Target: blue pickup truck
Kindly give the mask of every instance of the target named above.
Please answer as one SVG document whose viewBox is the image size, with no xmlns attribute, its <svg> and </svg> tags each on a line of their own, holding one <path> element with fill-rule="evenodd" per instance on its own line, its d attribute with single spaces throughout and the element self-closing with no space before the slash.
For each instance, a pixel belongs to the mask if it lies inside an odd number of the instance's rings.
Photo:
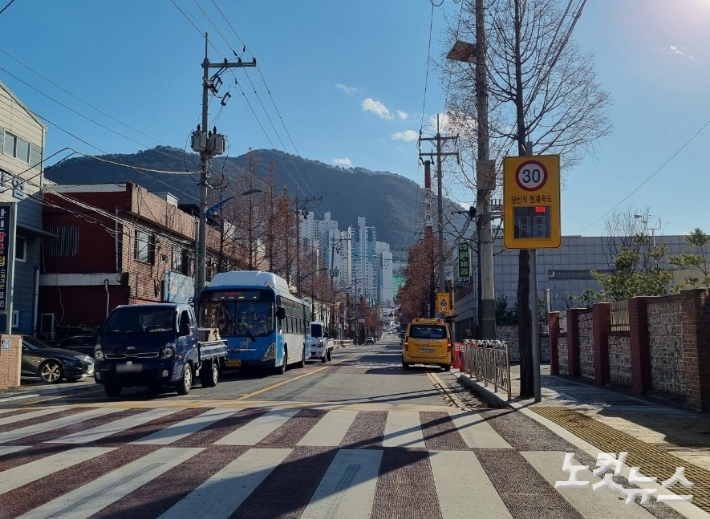
<svg viewBox="0 0 710 519">
<path fill-rule="evenodd" d="M 180 395 L 188 394 L 193 385 L 193 381 L 199 378 L 203 387 L 216 385 L 227 356 L 227 345 L 214 330 L 198 329 L 194 311 L 190 305 L 173 303 L 156 303 L 118 306 L 109 315 L 100 330 L 94 352 L 96 383 L 103 384 L 106 395 L 110 397 L 119 397 L 123 387 L 143 386 L 156 389 L 166 386 L 175 387 Z"/>
</svg>

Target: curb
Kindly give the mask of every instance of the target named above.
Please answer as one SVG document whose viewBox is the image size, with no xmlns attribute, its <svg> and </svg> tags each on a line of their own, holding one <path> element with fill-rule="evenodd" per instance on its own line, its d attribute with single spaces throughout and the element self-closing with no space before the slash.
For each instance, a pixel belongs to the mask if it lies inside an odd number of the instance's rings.
<svg viewBox="0 0 710 519">
<path fill-rule="evenodd" d="M 73 392 L 90 390 L 97 386 L 93 383 L 87 383 L 76 386 L 46 387 L 28 388 L 11 389 L 7 391 L 0 392 L 0 404 L 29 398 L 39 398 Z"/>
<path fill-rule="evenodd" d="M 505 400 L 496 393 L 490 390 L 479 383 L 463 372 L 453 373 L 459 383 L 478 392 L 488 403 L 499 408 L 505 408 L 510 406 L 518 400 L 512 399 L 509 401 Z"/>
</svg>

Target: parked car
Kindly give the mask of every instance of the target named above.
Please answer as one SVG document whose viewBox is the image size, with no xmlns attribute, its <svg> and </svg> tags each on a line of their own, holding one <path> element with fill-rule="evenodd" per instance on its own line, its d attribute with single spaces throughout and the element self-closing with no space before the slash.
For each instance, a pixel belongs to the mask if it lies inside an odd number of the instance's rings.
<svg viewBox="0 0 710 519">
<path fill-rule="evenodd" d="M 52 348 L 38 339 L 23 335 L 22 342 L 21 376 L 36 376 L 48 383 L 56 383 L 64 379 L 71 382 L 77 381 L 84 377 L 94 376 L 94 360 L 81 352 L 58 348 Z"/>
<path fill-rule="evenodd" d="M 367 336 L 365 340 L 365 344 L 375 344 L 375 340 L 373 336 Z"/>
<path fill-rule="evenodd" d="M 77 351 L 85 354 L 93 358 L 96 341 L 96 335 L 79 335 L 66 338 L 58 342 L 55 346 L 59 348 Z"/>
</svg>

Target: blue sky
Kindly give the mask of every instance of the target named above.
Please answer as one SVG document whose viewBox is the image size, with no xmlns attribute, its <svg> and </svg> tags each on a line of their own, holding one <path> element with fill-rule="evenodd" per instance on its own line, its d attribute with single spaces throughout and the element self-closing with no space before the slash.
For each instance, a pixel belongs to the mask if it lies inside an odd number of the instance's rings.
<svg viewBox="0 0 710 519">
<path fill-rule="evenodd" d="M 256 56 L 258 68 L 236 69 L 237 86 L 231 73 L 224 73 L 220 94 L 231 93 L 226 107 L 212 101 L 209 118 L 229 140 L 229 155 L 238 156 L 250 149 L 274 148 L 322 162 L 397 173 L 423 184 L 416 140 L 407 140 L 425 124 L 424 133 L 431 133 L 430 119 L 444 109 L 444 95 L 437 70 L 427 60 L 431 24 L 431 60 L 441 57 L 445 15 L 454 16 L 461 4 L 448 0 L 434 10 L 429 0 L 144 0 L 15 0 L 0 16 L 0 79 L 29 107 L 48 121 L 47 156 L 67 146 L 86 154 L 131 153 L 161 144 L 188 149 L 190 133 L 200 120 L 204 30 L 210 33 L 209 60 L 235 59 L 232 49 L 246 61 Z M 574 36 L 578 44 L 595 55 L 598 79 L 615 101 L 609 113 L 615 133 L 598 142 L 596 154 L 571 171 L 563 171 L 562 220 L 563 234 L 600 235 L 608 210 L 650 212 L 649 225 L 663 228 L 655 234 L 683 234 L 698 226 L 710 233 L 710 208 L 705 160 L 710 142 L 710 110 L 710 0 L 592 0 L 587 4 Z M 471 193 L 448 193 L 453 199 L 469 204 Z M 308 194 L 318 190 L 302 177 L 303 190 Z M 10 1 L 0 0 L 0 10 Z"/>
</svg>

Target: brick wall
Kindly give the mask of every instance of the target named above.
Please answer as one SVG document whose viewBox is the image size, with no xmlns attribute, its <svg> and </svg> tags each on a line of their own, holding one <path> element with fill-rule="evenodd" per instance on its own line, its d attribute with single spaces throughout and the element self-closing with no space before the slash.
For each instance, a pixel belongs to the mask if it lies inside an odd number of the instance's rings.
<svg viewBox="0 0 710 519">
<path fill-rule="evenodd" d="M 632 387 L 630 345 L 629 334 L 615 333 L 608 336 L 609 364 L 610 371 L 609 376 L 610 382 L 628 387 Z"/>
<path fill-rule="evenodd" d="M 557 345 L 559 363 L 558 366 L 559 370 L 559 374 L 564 375 L 569 375 L 568 360 L 568 353 L 567 334 L 561 334 L 558 336 Z"/>
<path fill-rule="evenodd" d="M 684 355 L 684 368 L 686 380 L 686 390 L 687 404 L 696 409 L 706 411 L 710 410 L 710 291 L 705 289 L 682 292 L 682 320 Z"/>
<path fill-rule="evenodd" d="M 593 315 L 591 311 L 579 312 L 578 323 L 580 362 L 580 372 L 582 377 L 589 379 L 594 380 L 594 353 L 593 330 Z"/>
<path fill-rule="evenodd" d="M 0 335 L 0 389 L 20 386 L 21 352 L 21 335 Z M 9 341 L 9 349 L 4 349 L 5 340 Z"/>
<path fill-rule="evenodd" d="M 686 383 L 684 363 L 681 296 L 669 296 L 667 297 L 650 299 L 647 304 L 647 312 L 651 366 L 651 390 L 669 394 L 685 396 L 686 390 Z"/>
</svg>

